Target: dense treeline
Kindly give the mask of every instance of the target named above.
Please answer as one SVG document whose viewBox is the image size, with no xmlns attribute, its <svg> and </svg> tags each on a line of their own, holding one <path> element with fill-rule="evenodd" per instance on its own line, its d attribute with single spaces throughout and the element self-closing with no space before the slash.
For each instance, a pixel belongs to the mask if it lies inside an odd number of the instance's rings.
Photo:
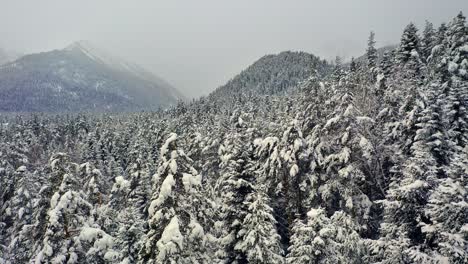
<svg viewBox="0 0 468 264">
<path fill-rule="evenodd" d="M 245 93 L 218 92 L 191 103 L 182 103 L 167 111 L 121 115 L 27 116 L 3 117 L 0 129 L 0 263 L 377 263 L 467 263 L 468 213 L 467 193 L 468 155 L 468 30 L 464 16 L 460 13 L 450 22 L 435 29 L 429 22 L 421 35 L 412 23 L 405 28 L 399 46 L 377 60 L 374 37 L 371 32 L 364 62 L 351 61 L 350 67 L 335 63 L 332 71 L 313 71 L 294 93 L 283 95 Z"/>
</svg>

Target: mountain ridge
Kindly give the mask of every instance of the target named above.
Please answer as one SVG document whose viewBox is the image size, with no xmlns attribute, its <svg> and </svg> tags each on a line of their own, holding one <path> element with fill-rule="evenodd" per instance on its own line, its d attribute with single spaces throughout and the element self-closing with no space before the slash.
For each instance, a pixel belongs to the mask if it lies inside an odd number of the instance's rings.
<svg viewBox="0 0 468 264">
<path fill-rule="evenodd" d="M 154 110 L 161 107 L 167 107 L 184 98 L 180 92 L 167 82 L 153 74 L 134 64 L 100 51 L 86 42 L 80 41 L 72 44 L 63 49 L 26 55 L 15 61 L 0 66 L 0 111 L 9 112 L 81 112 L 85 111 L 98 112 L 121 112 L 147 110 Z"/>
<path fill-rule="evenodd" d="M 329 72 L 330 68 L 329 64 L 325 61 L 314 55 L 301 51 L 284 51 L 277 54 L 272 54 L 264 55 L 234 77 L 225 84 L 219 87 L 209 95 L 211 96 L 230 95 L 238 93 L 252 93 L 260 95 L 275 95 L 289 92 L 297 88 L 298 84 L 310 77 L 313 71 L 316 71 L 318 74 L 325 75 Z"/>
</svg>

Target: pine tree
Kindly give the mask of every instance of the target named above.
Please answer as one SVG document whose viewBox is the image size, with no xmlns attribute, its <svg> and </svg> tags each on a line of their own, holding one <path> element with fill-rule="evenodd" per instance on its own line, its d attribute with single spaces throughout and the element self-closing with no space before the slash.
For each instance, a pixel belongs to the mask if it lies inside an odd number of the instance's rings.
<svg viewBox="0 0 468 264">
<path fill-rule="evenodd" d="M 380 103 L 380 105 L 383 109 L 384 98 L 386 91 L 388 88 L 388 79 L 390 78 L 392 71 L 393 63 L 392 52 L 386 50 L 383 54 L 382 59 L 380 62 L 378 69 L 378 73 L 376 79 L 376 95 Z"/>
<path fill-rule="evenodd" d="M 438 187 L 431 193 L 428 203 L 426 207 L 425 214 L 431 221 L 427 224 L 423 224 L 421 229 L 427 238 L 428 244 L 432 252 L 431 253 L 432 258 L 441 262 L 450 263 L 466 263 L 468 260 L 468 254 L 467 250 L 468 244 L 468 232 L 466 229 L 466 220 L 468 217 L 468 207 L 466 194 L 467 184 L 466 179 L 462 179 L 442 178 L 437 181 Z"/>
<path fill-rule="evenodd" d="M 198 216 L 203 210 L 203 200 L 200 192 L 201 186 L 201 175 L 191 166 L 192 160 L 181 150 L 177 148 L 177 135 L 172 133 L 161 148 L 161 156 L 160 165 L 157 172 L 155 188 L 148 211 L 149 215 L 149 230 L 144 238 L 139 261 L 143 263 L 205 263 L 210 257 L 203 251 L 206 239 L 204 228 L 199 223 Z"/>
<path fill-rule="evenodd" d="M 461 11 L 453 20 L 449 25 L 446 34 L 447 35 L 446 39 L 447 54 L 446 61 L 444 66 L 448 68 L 448 70 L 451 74 L 456 76 L 463 80 L 468 81 L 468 53 L 466 44 L 468 40 L 467 33 L 466 18 Z"/>
<path fill-rule="evenodd" d="M 296 216 L 304 217 L 306 213 L 305 209 L 307 197 L 307 178 L 305 172 L 308 161 L 305 152 L 305 142 L 299 120 L 295 118 L 283 133 L 282 144 L 282 148 L 280 153 L 283 163 L 283 170 L 282 189 L 285 201 L 286 211 L 289 227 L 293 222 Z"/>
<path fill-rule="evenodd" d="M 421 108 L 423 93 L 422 88 L 424 84 L 424 80 L 426 73 L 426 69 L 420 58 L 420 52 L 419 39 L 417 35 L 417 28 L 411 23 L 405 29 L 403 33 L 400 45 L 396 52 L 396 60 L 395 71 L 391 79 L 390 88 L 388 91 L 386 100 L 389 105 L 387 112 L 390 116 L 385 125 L 387 141 L 400 151 L 396 153 L 392 159 L 392 164 L 400 164 L 406 159 L 405 155 L 409 153 L 417 129 L 416 125 L 417 121 L 417 117 Z"/>
<path fill-rule="evenodd" d="M 423 80 L 425 76 L 425 68 L 421 60 L 420 41 L 417 32 L 418 30 L 414 24 L 410 23 L 404 30 L 399 47 L 396 52 L 397 67 L 398 69 L 394 77 L 396 89 L 400 89 L 402 98 L 400 98 L 398 113 L 401 119 L 407 118 L 409 113 L 411 113 L 414 109 L 416 102 L 420 95 L 420 91 L 419 87 L 423 84 Z"/>
<path fill-rule="evenodd" d="M 72 260 L 68 262 L 76 261 L 73 257 L 78 257 L 78 264 L 82 261 L 88 263 L 93 263 L 102 264 L 117 260 L 118 252 L 113 250 L 114 242 L 115 239 L 105 232 L 97 225 L 84 225 L 81 229 L 79 234 L 72 249 L 81 249 L 79 254 L 77 251 L 76 255 L 72 255 Z M 80 256 L 80 252 L 85 253 L 84 257 Z"/>
<path fill-rule="evenodd" d="M 468 41 L 466 25 L 466 18 L 460 12 L 448 27 L 444 44 L 446 51 L 442 58 L 440 68 L 441 82 L 447 80 L 447 86 L 446 90 L 447 98 L 447 103 L 445 113 L 449 125 L 448 132 L 451 139 L 454 143 L 455 152 L 467 145 L 468 141 L 468 63 L 468 52 L 467 43 Z"/>
<path fill-rule="evenodd" d="M 435 185 L 437 177 L 444 177 L 442 169 L 446 162 L 444 149 L 445 139 L 441 117 L 441 102 L 439 98 L 440 92 L 433 86 L 432 89 L 427 104 L 423 110 L 418 112 L 415 137 L 409 151 L 409 155 L 398 170 L 387 192 L 386 198 L 383 202 L 384 212 L 384 218 L 381 227 L 381 237 L 377 247 L 382 247 L 382 251 L 374 249 L 382 259 L 388 259 L 389 263 L 404 263 L 408 261 L 419 262 L 430 261 L 431 257 L 425 246 L 426 238 L 420 227 L 430 222 L 424 213 L 431 189 Z"/>
<path fill-rule="evenodd" d="M 425 26 L 421 40 L 421 54 L 423 61 L 426 61 L 431 54 L 432 53 L 432 49 L 435 47 L 436 43 L 436 38 L 435 31 L 433 27 L 433 24 L 428 21 L 426 21 Z"/>
<path fill-rule="evenodd" d="M 92 205 L 85 200 L 85 195 L 82 191 L 78 191 L 80 183 L 77 177 L 77 165 L 69 162 L 67 156 L 62 154 L 51 158 L 51 169 L 56 171 L 57 180 L 61 181 L 58 187 L 52 196 L 50 202 L 50 208 L 47 214 L 48 215 L 47 228 L 42 243 L 42 248 L 36 257 L 36 263 L 60 262 L 77 263 L 79 259 L 85 257 L 84 252 L 87 252 L 81 247 L 80 238 L 76 235 L 80 234 L 81 228 L 86 225 L 92 209 Z M 57 186 L 54 182 L 51 186 Z"/>
<path fill-rule="evenodd" d="M 377 69 L 376 70 L 377 62 L 377 51 L 375 47 L 376 42 L 375 39 L 375 33 L 371 30 L 368 40 L 368 44 L 366 52 L 367 63 L 367 67 L 370 74 L 368 82 L 369 81 L 370 83 L 374 83 L 376 79 Z"/>
<path fill-rule="evenodd" d="M 13 217 L 14 221 L 11 231 L 13 235 L 10 241 L 8 250 L 10 255 L 9 259 L 14 263 L 20 263 L 27 262 L 32 256 L 32 250 L 28 245 L 32 244 L 31 237 L 31 226 L 33 221 L 34 191 L 36 187 L 34 183 L 35 180 L 34 175 L 27 170 L 26 166 L 21 166 L 15 172 L 18 176 L 18 183 L 13 197 L 11 200 L 11 212 L 16 212 L 16 215 Z"/>
<path fill-rule="evenodd" d="M 259 175 L 257 181 L 261 184 L 267 187 L 268 191 L 267 192 L 268 196 L 274 196 L 279 192 L 278 187 L 282 180 L 282 169 L 282 162 L 280 154 L 280 142 L 279 138 L 275 137 L 267 137 L 262 139 L 256 139 L 254 143 L 255 145 L 255 155 L 259 160 Z"/>
<path fill-rule="evenodd" d="M 365 128 L 373 121 L 369 118 L 364 116 L 358 118 L 357 114 L 360 110 L 356 108 L 354 98 L 352 92 L 347 90 L 343 90 L 332 99 L 338 104 L 322 128 L 320 133 L 320 147 L 315 150 L 319 159 L 315 161 L 318 166 L 316 168 L 319 178 L 312 187 L 312 189 L 317 189 L 317 194 L 315 198 L 314 204 L 324 206 L 329 214 L 339 210 L 347 212 L 359 218 L 360 223 L 364 224 L 371 204 L 367 195 L 363 192 L 366 182 L 366 176 L 363 172 L 362 165 L 369 161 L 373 152 L 373 148 L 366 136 L 361 130 L 365 131 Z M 366 159 L 365 163 L 360 159 Z"/>
<path fill-rule="evenodd" d="M 307 214 L 307 218 L 305 222 L 300 219 L 296 219 L 292 229 L 292 233 L 290 246 L 288 250 L 288 254 L 286 259 L 288 264 L 319 263 L 319 259 L 317 255 L 321 254 L 324 247 L 324 242 L 320 236 L 320 230 L 327 226 L 329 221 L 323 209 L 311 209 Z"/>
<path fill-rule="evenodd" d="M 105 193 L 103 183 L 103 176 L 99 170 L 95 168 L 91 163 L 87 162 L 88 163 L 81 164 L 79 168 L 79 172 L 80 176 L 84 181 L 84 186 L 83 186 L 89 202 L 97 207 L 103 205 L 103 193 Z"/>
<path fill-rule="evenodd" d="M 115 235 L 115 244 L 114 248 L 115 252 L 118 252 L 117 258 L 120 263 L 136 263 L 138 259 L 138 254 L 139 250 L 142 246 L 142 238 L 146 229 L 143 228 L 144 224 L 142 219 L 138 218 L 139 215 L 134 207 L 128 206 L 118 213 L 116 221 L 118 229 Z"/>
<path fill-rule="evenodd" d="M 284 263 L 280 241 L 280 237 L 277 232 L 275 227 L 276 221 L 273 215 L 273 209 L 268 205 L 269 201 L 262 187 L 257 186 L 255 191 L 248 196 L 246 200 L 247 208 L 248 212 L 242 224 L 242 228 L 238 234 L 241 234 L 243 239 L 235 247 L 235 249 L 246 253 L 248 263 Z"/>
<path fill-rule="evenodd" d="M 231 117 L 231 122 L 233 127 L 224 144 L 226 147 L 225 152 L 222 157 L 222 166 L 221 177 L 218 181 L 217 185 L 221 193 L 222 204 L 221 209 L 221 219 L 225 230 L 222 235 L 221 241 L 223 248 L 220 254 L 219 258 L 228 263 L 248 263 L 247 249 L 239 245 L 243 243 L 245 235 L 242 224 L 249 212 L 247 198 L 254 192 L 254 188 L 256 174 L 255 169 L 254 150 L 254 146 L 252 142 L 252 133 L 247 127 L 247 125 L 239 113 L 234 113 Z"/>
<path fill-rule="evenodd" d="M 406 63 L 413 57 L 415 52 L 419 54 L 420 52 L 420 40 L 418 34 L 417 35 L 418 30 L 414 24 L 410 22 L 406 27 L 403 32 L 398 50 L 397 51 L 397 55 L 396 59 L 401 63 Z"/>
<path fill-rule="evenodd" d="M 134 162 L 129 169 L 130 181 L 131 185 L 130 186 L 129 200 L 138 210 L 137 212 L 143 216 L 143 217 L 147 217 L 147 209 L 149 204 L 150 196 L 151 180 L 151 176 L 149 172 L 149 166 L 142 158 L 137 158 Z"/>
<path fill-rule="evenodd" d="M 43 238 L 48 226 L 48 212 L 50 208 L 52 196 L 60 187 L 63 176 L 70 168 L 69 157 L 64 153 L 57 153 L 52 155 L 47 165 L 41 169 L 40 175 L 46 179 L 42 182 L 42 186 L 38 192 L 38 198 L 33 205 L 35 209 L 33 218 L 34 220 L 31 229 L 31 237 L 34 242 L 32 246 L 33 258 L 42 250 L 43 244 Z"/>
<path fill-rule="evenodd" d="M 351 72 L 355 72 L 356 71 L 358 66 L 354 57 L 352 57 L 350 63 L 350 70 Z"/>
<path fill-rule="evenodd" d="M 275 137 L 267 137 L 262 139 L 256 139 L 254 143 L 256 147 L 255 150 L 255 155 L 258 160 L 257 166 L 259 167 L 257 171 L 257 183 L 265 187 L 267 196 L 274 202 L 270 205 L 272 206 L 278 232 L 281 238 L 282 244 L 288 244 L 289 236 L 289 226 L 287 213 L 284 209 L 286 205 L 286 202 L 283 189 L 283 182 L 285 179 L 284 175 L 285 171 L 283 168 L 283 161 L 280 154 L 281 142 L 279 138 Z"/>
<path fill-rule="evenodd" d="M 129 202 L 130 182 L 120 176 L 116 178 L 111 190 L 109 202 L 101 211 L 100 221 L 106 232 L 107 233 L 114 237 L 112 250 L 104 256 L 105 259 L 119 263 L 135 263 L 138 258 L 138 252 L 141 247 L 142 237 L 145 231 L 145 223 L 135 204 Z"/>
<path fill-rule="evenodd" d="M 318 264 L 325 263 L 329 264 L 334 263 L 363 263 L 363 258 L 364 248 L 360 237 L 356 231 L 357 227 L 351 218 L 342 212 L 337 212 L 330 218 L 327 217 L 325 211 L 320 209 L 311 209 L 307 214 L 307 218 L 305 223 L 298 219 L 293 228 L 293 235 L 291 239 L 291 244 L 287 258 L 287 264 L 317 263 Z"/>
<path fill-rule="evenodd" d="M 329 77 L 328 78 L 329 80 L 337 85 L 341 85 L 342 82 L 346 74 L 342 64 L 342 59 L 340 56 L 336 56 L 335 60 L 332 65 L 333 65 L 333 68 Z"/>
<path fill-rule="evenodd" d="M 437 30 L 436 37 L 436 44 L 439 45 L 443 43 L 445 39 L 447 28 L 447 27 L 446 23 L 442 23 Z"/>
</svg>

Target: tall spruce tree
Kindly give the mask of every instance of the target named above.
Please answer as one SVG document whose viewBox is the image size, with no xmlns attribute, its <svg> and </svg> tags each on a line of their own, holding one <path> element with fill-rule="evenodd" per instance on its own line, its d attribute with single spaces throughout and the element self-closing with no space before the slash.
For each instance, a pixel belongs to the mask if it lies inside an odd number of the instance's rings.
<svg viewBox="0 0 468 264">
<path fill-rule="evenodd" d="M 153 195 L 148 209 L 149 221 L 148 219 L 149 229 L 143 240 L 140 255 L 139 262 L 144 263 L 205 263 L 210 261 L 210 256 L 205 252 L 206 234 L 198 218 L 206 205 L 200 192 L 201 186 L 201 176 L 191 165 L 192 161 L 177 145 L 177 135 L 172 132 L 161 149 L 160 165 L 157 172 Z"/>
<path fill-rule="evenodd" d="M 436 43 L 436 37 L 432 22 L 426 21 L 421 40 L 421 55 L 423 60 L 426 61 L 431 54 L 432 53 L 432 49 L 435 47 Z"/>
<path fill-rule="evenodd" d="M 357 227 L 351 218 L 342 212 L 337 212 L 333 214 L 331 218 L 327 217 L 325 210 L 319 208 L 317 209 L 311 209 L 307 214 L 307 218 L 305 222 L 299 219 L 295 222 L 287 259 L 287 264 L 298 264 L 315 263 L 320 264 L 343 263 L 363 263 L 363 259 L 364 249 L 362 241 L 359 235 L 356 231 Z"/>
<path fill-rule="evenodd" d="M 221 218 L 225 229 L 221 241 L 223 248 L 220 258 L 227 263 L 248 263 L 248 248 L 241 246 L 244 243 L 245 235 L 242 224 L 244 220 L 249 213 L 249 207 L 247 201 L 248 197 L 255 191 L 256 171 L 252 130 L 249 129 L 247 124 L 239 113 L 234 113 L 231 117 L 231 130 L 225 143 L 227 152 L 222 157 L 222 174 L 218 184 L 221 194 L 222 203 L 221 212 Z"/>
<path fill-rule="evenodd" d="M 375 33 L 371 30 L 368 40 L 366 52 L 367 66 L 370 75 L 368 80 L 370 83 L 374 83 L 376 79 L 377 71 L 377 67 L 376 69 L 377 63 L 377 51 L 375 47 L 376 42 L 375 39 Z"/>
</svg>

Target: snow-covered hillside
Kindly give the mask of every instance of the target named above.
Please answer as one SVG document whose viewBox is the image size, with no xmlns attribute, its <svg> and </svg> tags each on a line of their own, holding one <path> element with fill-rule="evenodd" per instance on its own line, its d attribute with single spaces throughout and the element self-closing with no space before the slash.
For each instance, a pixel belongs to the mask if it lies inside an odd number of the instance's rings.
<svg viewBox="0 0 468 264">
<path fill-rule="evenodd" d="M 320 58 L 308 53 L 302 52 L 285 51 L 278 54 L 267 55 L 259 59 L 246 69 L 236 76 L 226 84 L 216 89 L 212 94 L 222 96 L 228 96 L 234 94 L 250 93 L 260 95 L 273 95 L 284 94 L 292 91 L 297 88 L 300 83 L 304 81 L 313 73 L 323 76 L 327 75 L 330 71 L 330 67 L 325 60 L 321 60 Z"/>
<path fill-rule="evenodd" d="M 33 111 L 50 112 L 105 111 L 126 111 L 149 110 L 172 105 L 184 97 L 177 90 L 165 81 L 137 66 L 118 58 L 114 57 L 84 41 L 79 41 L 62 50 L 57 50 L 24 56 L 17 60 L 0 66 L 0 111 L 17 112 L 29 112 Z"/>
</svg>

